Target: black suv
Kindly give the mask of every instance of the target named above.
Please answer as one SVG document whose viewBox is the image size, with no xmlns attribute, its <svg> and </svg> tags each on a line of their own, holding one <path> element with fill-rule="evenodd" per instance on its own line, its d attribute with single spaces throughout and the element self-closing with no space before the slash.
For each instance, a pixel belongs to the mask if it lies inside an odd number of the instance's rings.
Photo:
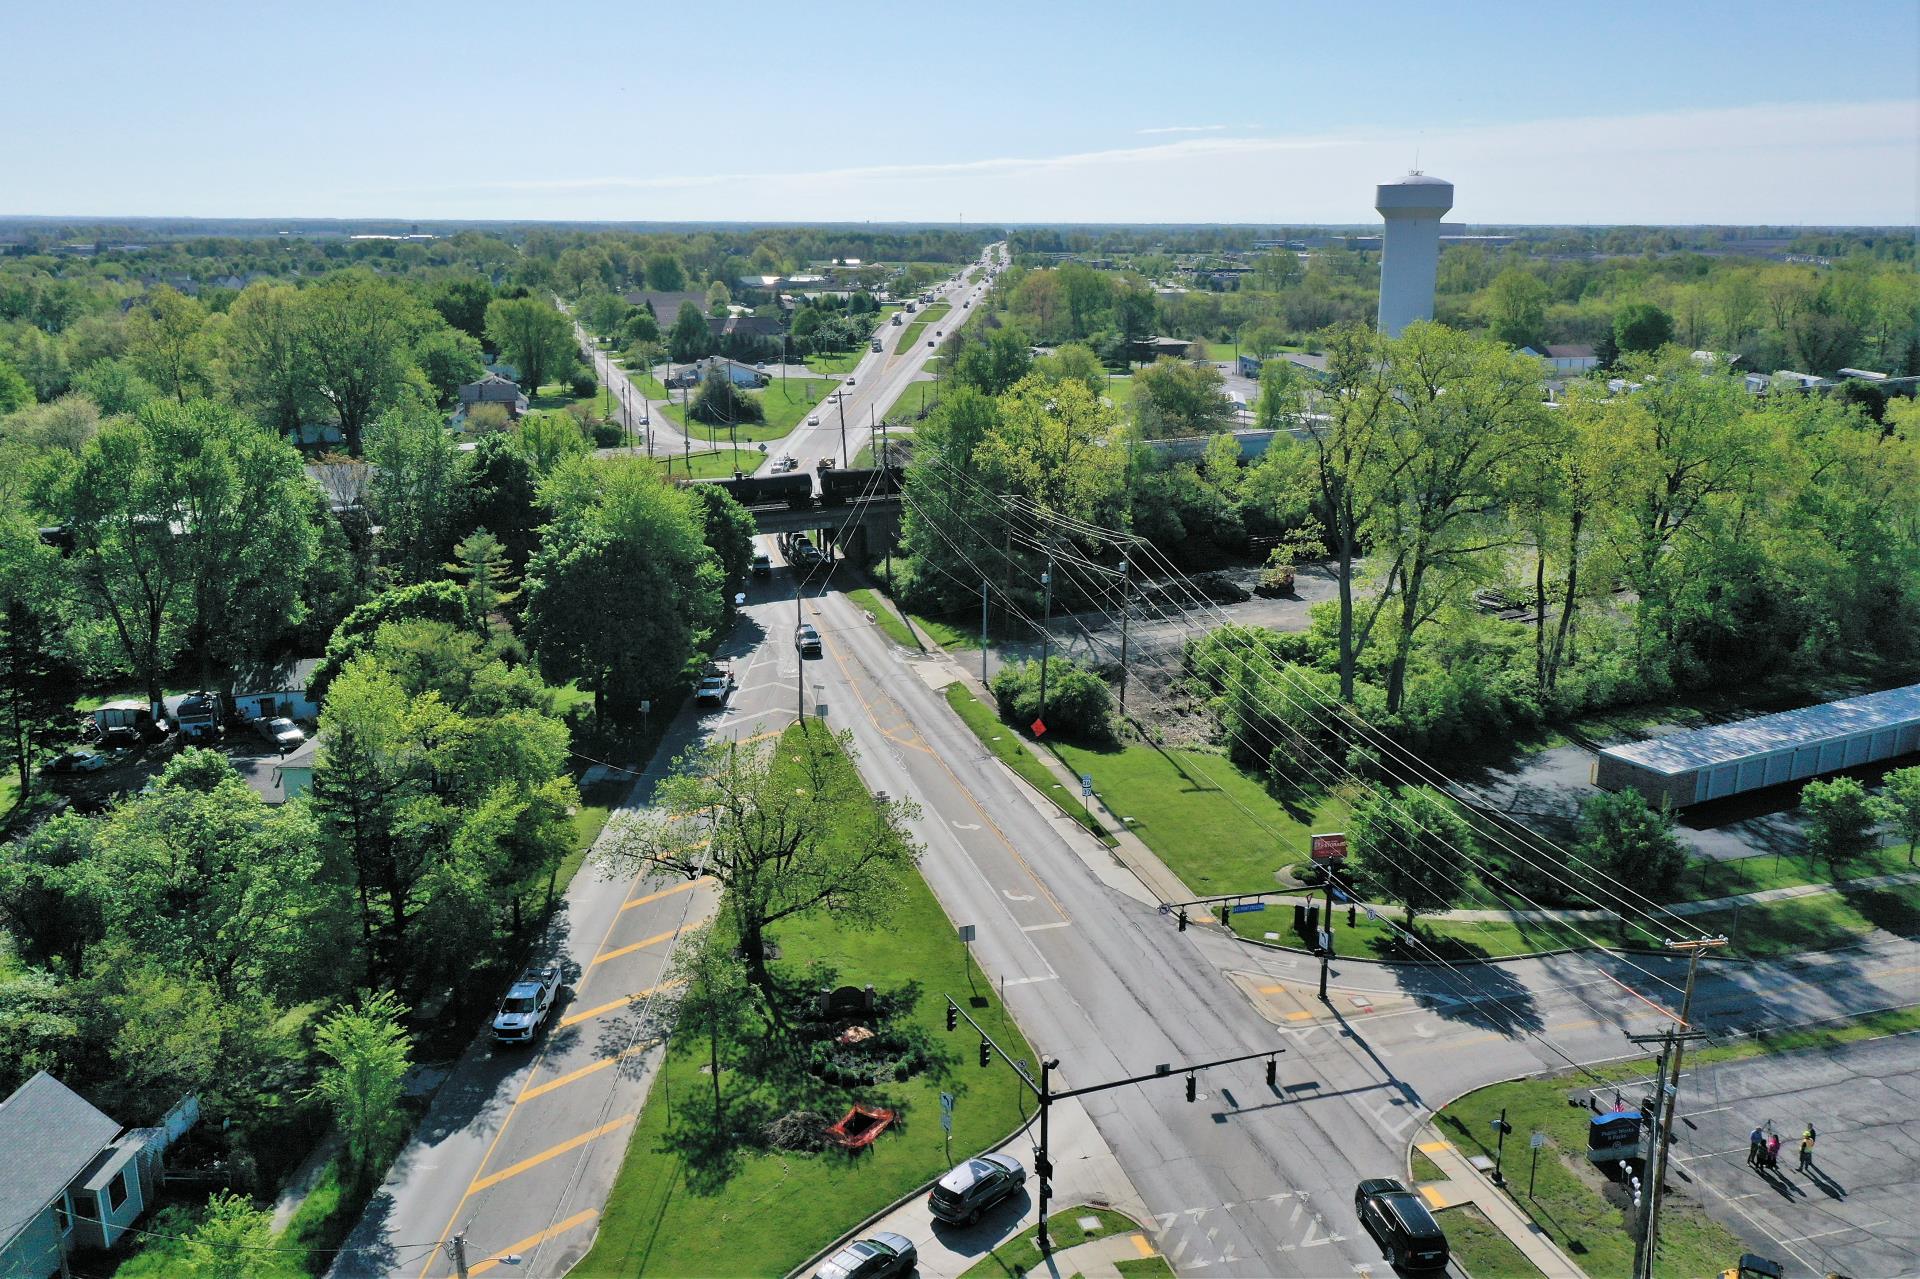
<svg viewBox="0 0 1920 1279">
<path fill-rule="evenodd" d="M 1355 1209 L 1364 1228 L 1382 1248 L 1388 1265 L 1407 1270 L 1435 1270 L 1445 1268 L 1450 1258 L 1446 1237 L 1422 1199 L 1395 1179 L 1381 1178 L 1361 1181 L 1355 1189 Z"/>
</svg>

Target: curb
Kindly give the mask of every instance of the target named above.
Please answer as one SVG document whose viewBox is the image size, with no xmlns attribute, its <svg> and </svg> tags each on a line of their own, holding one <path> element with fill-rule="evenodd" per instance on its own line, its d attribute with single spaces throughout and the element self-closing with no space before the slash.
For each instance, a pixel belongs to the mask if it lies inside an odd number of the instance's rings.
<svg viewBox="0 0 1920 1279">
<path fill-rule="evenodd" d="M 1336 959 L 1370 964 L 1386 968 L 1403 967 L 1454 967 L 1471 964 L 1497 964 L 1560 956 L 1600 953 L 1663 958 L 1667 952 L 1638 947 L 1613 946 L 1609 947 L 1568 947 L 1498 956 L 1466 957 L 1456 960 L 1408 958 L 1385 958 L 1335 955 Z M 1225 928 L 1221 930 L 1235 941 L 1252 947 L 1310 956 L 1314 953 L 1303 947 L 1248 938 Z M 1714 962 L 1748 965 L 1779 961 L 1754 957 L 1709 955 L 1703 957 Z M 1840 954 L 1851 946 L 1811 954 Z"/>
<path fill-rule="evenodd" d="M 873 1213 L 831 1241 L 828 1245 L 793 1269 L 787 1272 L 784 1279 L 799 1279 L 847 1243 L 866 1232 L 871 1226 L 929 1190 L 945 1174 L 944 1170 L 939 1175 L 920 1184 Z M 998 1142 L 984 1148 L 984 1152 L 999 1151 L 1037 1121 L 1037 1114 L 1016 1125 Z"/>
</svg>

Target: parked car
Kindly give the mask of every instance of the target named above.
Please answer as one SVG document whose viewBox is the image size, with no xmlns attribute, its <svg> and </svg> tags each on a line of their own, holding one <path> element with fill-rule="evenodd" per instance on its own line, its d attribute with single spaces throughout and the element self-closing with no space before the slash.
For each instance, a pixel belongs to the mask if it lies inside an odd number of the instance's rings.
<svg viewBox="0 0 1920 1279">
<path fill-rule="evenodd" d="M 252 724 L 259 736 L 269 745 L 284 754 L 302 745 L 306 740 L 306 734 L 290 719 L 283 717 L 255 719 Z"/>
<path fill-rule="evenodd" d="M 99 737 L 101 744 L 110 748 L 129 749 L 136 747 L 141 743 L 141 732 L 131 725 L 114 725 L 101 730 Z"/>
<path fill-rule="evenodd" d="M 697 684 L 695 692 L 695 701 L 700 704 L 723 705 L 735 682 L 730 665 L 710 665 Z"/>
<path fill-rule="evenodd" d="M 46 765 L 44 771 L 53 774 L 79 774 L 99 771 L 108 767 L 109 762 L 106 757 L 94 752 L 82 751 L 69 751 L 60 755 Z"/>
<path fill-rule="evenodd" d="M 751 572 L 754 577 L 769 577 L 771 573 L 771 562 L 770 557 L 766 552 L 755 553 L 751 563 Z"/>
<path fill-rule="evenodd" d="M 1379 1178 L 1360 1181 L 1355 1189 L 1355 1208 L 1365 1229 L 1381 1247 L 1388 1266 L 1410 1270 L 1445 1269 L 1450 1258 L 1446 1237 L 1424 1202 L 1395 1178 Z"/>
<path fill-rule="evenodd" d="M 817 630 L 810 624 L 803 623 L 795 629 L 794 640 L 797 651 L 802 658 L 823 656 L 823 652 L 821 639 Z"/>
<path fill-rule="evenodd" d="M 1026 1180 L 1026 1171 L 1019 1161 L 1005 1154 L 989 1153 L 968 1160 L 950 1171 L 937 1182 L 929 1195 L 928 1206 L 932 1216 L 939 1220 L 956 1224 L 968 1224 L 976 1220 L 984 1211 L 1021 1188 Z"/>
<path fill-rule="evenodd" d="M 561 987 L 561 972 L 557 966 L 526 970 L 510 987 L 492 1023 L 492 1030 L 496 1041 L 509 1044 L 531 1042 L 552 1009 Z"/>
<path fill-rule="evenodd" d="M 870 1238 L 853 1242 L 826 1260 L 815 1273 L 814 1279 L 890 1279 L 912 1273 L 917 1265 L 917 1251 L 912 1241 L 906 1237 L 895 1233 L 883 1232 Z"/>
</svg>

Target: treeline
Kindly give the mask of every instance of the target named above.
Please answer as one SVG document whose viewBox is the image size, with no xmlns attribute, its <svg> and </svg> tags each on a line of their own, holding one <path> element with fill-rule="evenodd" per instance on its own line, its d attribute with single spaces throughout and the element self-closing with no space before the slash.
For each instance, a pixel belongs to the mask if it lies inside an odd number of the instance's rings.
<svg viewBox="0 0 1920 1279">
<path fill-rule="evenodd" d="M 1090 530 L 1122 528 L 1147 538 L 1188 571 L 1269 543 L 1275 570 L 1322 558 L 1346 586 L 1302 634 L 1263 638 L 1257 661 L 1293 666 L 1421 747 L 1464 747 L 1545 718 L 1709 687 L 1817 685 L 1842 674 L 1912 666 L 1920 611 L 1920 412 L 1909 398 L 1889 402 L 1883 423 L 1840 396 L 1748 396 L 1738 378 L 1675 347 L 1623 357 L 1620 374 L 1637 388 L 1615 394 L 1603 382 L 1580 381 L 1557 407 L 1541 402 L 1539 365 L 1496 340 L 1424 324 L 1391 341 L 1355 325 L 1316 336 L 1328 355 L 1328 382 L 1308 385 L 1283 361 L 1268 362 L 1256 414 L 1280 433 L 1256 464 L 1243 466 L 1231 435 L 1187 461 L 1150 447 L 1151 425 L 1187 401 L 1186 388 L 1151 369 L 1129 416 L 1103 398 L 1105 370 L 1083 346 L 1031 361 L 1018 330 L 1002 328 L 954 349 L 945 400 L 917 433 L 903 529 L 908 600 L 931 611 L 963 611 L 987 578 L 1020 622 L 1039 618 L 1050 544 L 1054 610 L 1116 607 L 1112 570 L 1123 550 Z M 1283 715 L 1278 692 L 1245 715 Z"/>
</svg>

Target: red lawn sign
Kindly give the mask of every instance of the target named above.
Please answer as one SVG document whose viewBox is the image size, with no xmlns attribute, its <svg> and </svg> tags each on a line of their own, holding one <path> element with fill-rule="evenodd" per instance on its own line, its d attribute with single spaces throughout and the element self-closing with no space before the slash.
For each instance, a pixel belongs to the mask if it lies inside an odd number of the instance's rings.
<svg viewBox="0 0 1920 1279">
<path fill-rule="evenodd" d="M 1047 727 L 1042 719 L 1036 718 L 1029 727 L 1036 738 L 1042 735 L 1047 731 Z"/>
<path fill-rule="evenodd" d="M 1321 863 L 1343 860 L 1348 854 L 1347 836 L 1343 833 L 1323 833 L 1311 835 L 1310 854 L 1313 863 Z"/>
</svg>

